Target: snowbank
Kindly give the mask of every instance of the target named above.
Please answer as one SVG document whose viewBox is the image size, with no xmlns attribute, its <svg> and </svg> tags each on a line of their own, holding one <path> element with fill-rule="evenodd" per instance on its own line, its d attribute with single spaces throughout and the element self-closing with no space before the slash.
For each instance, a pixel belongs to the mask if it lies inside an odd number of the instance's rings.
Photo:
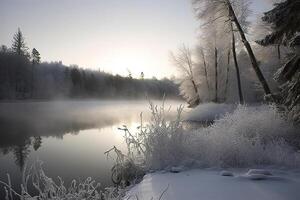
<svg viewBox="0 0 300 200">
<path fill-rule="evenodd" d="M 221 118 L 222 117 L 226 114 L 228 113 L 232 113 L 236 108 L 236 105 L 230 104 L 222 104 L 210 103 L 206 103 L 204 104 L 200 104 L 189 113 L 184 120 L 187 121 L 197 122 L 204 123 L 210 123 L 217 119 Z"/>
<path fill-rule="evenodd" d="M 211 170 L 191 170 L 175 174 L 173 173 L 155 173 L 146 175 L 141 183 L 132 188 L 127 194 L 124 199 L 137 199 L 148 200 L 152 199 L 157 200 L 161 198 L 163 200 L 182 200 L 184 199 L 191 200 L 252 200 L 256 199 L 263 200 L 300 200 L 300 192 L 299 188 L 300 184 L 300 173 L 290 172 L 277 172 L 274 174 L 281 177 L 281 179 L 277 179 L 255 180 L 240 178 L 240 174 L 246 173 L 246 171 L 235 171 L 236 177 L 229 177 L 221 176 L 220 172 Z"/>
</svg>

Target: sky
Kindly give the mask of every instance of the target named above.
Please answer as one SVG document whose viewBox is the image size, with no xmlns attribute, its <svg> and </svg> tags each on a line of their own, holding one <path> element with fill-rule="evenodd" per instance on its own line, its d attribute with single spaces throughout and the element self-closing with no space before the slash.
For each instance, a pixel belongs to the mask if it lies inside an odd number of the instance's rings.
<svg viewBox="0 0 300 200">
<path fill-rule="evenodd" d="M 29 49 L 36 48 L 40 53 L 43 61 L 62 61 L 65 65 L 76 64 L 81 67 L 104 71 L 115 74 L 128 75 L 128 69 L 135 77 L 139 77 L 140 73 L 144 71 L 145 77 L 150 78 L 154 76 L 158 78 L 176 76 L 176 69 L 169 60 L 169 52 L 175 50 L 184 43 L 190 46 L 197 44 L 197 28 L 199 24 L 194 17 L 191 0 L 0 0 L 0 22 L 1 26 L 0 37 L 0 44 L 11 46 L 12 36 L 20 26 Z M 267 0 L 255 0 L 252 5 L 253 17 L 268 8 Z"/>
</svg>

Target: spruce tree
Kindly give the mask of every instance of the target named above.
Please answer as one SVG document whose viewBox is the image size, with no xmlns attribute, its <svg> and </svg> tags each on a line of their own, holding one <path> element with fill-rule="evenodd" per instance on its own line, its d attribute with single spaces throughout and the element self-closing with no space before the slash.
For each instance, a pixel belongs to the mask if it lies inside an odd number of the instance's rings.
<svg viewBox="0 0 300 200">
<path fill-rule="evenodd" d="M 276 74 L 275 78 L 281 83 L 281 90 L 277 97 L 277 103 L 284 105 L 287 109 L 287 116 L 300 124 L 300 69 L 299 71 L 300 65 L 300 0 L 286 0 L 282 2 L 275 4 L 273 9 L 265 13 L 261 20 L 271 25 L 273 31 L 269 34 L 263 39 L 256 42 L 263 46 L 278 45 L 283 45 L 290 48 L 293 52 L 287 56 L 287 62 L 280 68 Z"/>
<path fill-rule="evenodd" d="M 32 54 L 32 63 L 33 65 L 38 64 L 40 64 L 40 58 L 41 60 L 40 53 L 34 48 L 33 47 Z"/>
<path fill-rule="evenodd" d="M 25 39 L 22 32 L 21 31 L 19 27 L 18 30 L 14 35 L 13 38 L 12 48 L 13 52 L 17 54 L 17 55 L 24 56 L 28 58 L 29 57 L 28 48 L 26 45 L 25 40 Z"/>
</svg>

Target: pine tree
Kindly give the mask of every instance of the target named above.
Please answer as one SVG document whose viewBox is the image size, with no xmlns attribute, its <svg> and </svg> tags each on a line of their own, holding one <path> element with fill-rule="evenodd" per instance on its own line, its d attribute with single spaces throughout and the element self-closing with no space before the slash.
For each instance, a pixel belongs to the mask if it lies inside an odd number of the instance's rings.
<svg viewBox="0 0 300 200">
<path fill-rule="evenodd" d="M 18 30 L 15 34 L 13 38 L 12 48 L 13 52 L 17 54 L 17 55 L 24 56 L 28 58 L 29 57 L 28 48 L 26 45 L 25 40 L 23 34 L 20 29 L 19 27 Z"/>
<path fill-rule="evenodd" d="M 40 64 L 40 58 L 41 60 L 40 53 L 34 48 L 33 47 L 32 54 L 32 63 L 33 65 L 38 64 Z"/>
<path fill-rule="evenodd" d="M 280 68 L 276 74 L 275 78 L 281 83 L 281 90 L 277 97 L 277 102 L 286 106 L 287 110 L 288 117 L 291 118 L 300 124 L 300 69 L 300 33 L 300 0 L 286 0 L 282 2 L 275 4 L 273 9 L 265 13 L 262 19 L 266 23 L 270 24 L 273 29 L 273 31 L 263 39 L 256 42 L 264 46 L 276 45 L 281 44 L 285 46 L 290 47 L 293 53 L 289 55 L 286 63 Z"/>
</svg>

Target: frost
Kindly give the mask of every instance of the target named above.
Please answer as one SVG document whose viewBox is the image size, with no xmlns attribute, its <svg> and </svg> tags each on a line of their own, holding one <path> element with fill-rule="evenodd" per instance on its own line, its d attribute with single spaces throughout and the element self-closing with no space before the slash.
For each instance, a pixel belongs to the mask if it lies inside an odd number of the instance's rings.
<svg viewBox="0 0 300 200">
<path fill-rule="evenodd" d="M 207 119 L 207 114 L 211 108 L 215 117 L 217 112 L 223 113 L 222 117 L 215 120 L 214 124 L 207 127 L 202 127 L 192 130 L 184 128 L 181 118 L 182 108 L 178 108 L 178 114 L 177 118 L 170 121 L 165 120 L 166 113 L 164 106 L 158 107 L 151 104 L 152 120 L 147 124 L 142 124 L 136 134 L 133 134 L 126 128 L 126 139 L 130 152 L 139 152 L 139 155 L 146 170 L 160 170 L 165 169 L 171 166 L 183 166 L 188 168 L 199 167 L 245 167 L 274 165 L 292 167 L 300 167 L 300 155 L 296 150 L 300 147 L 294 142 L 299 140 L 298 127 L 285 120 L 275 106 L 269 105 L 258 105 L 254 106 L 240 105 L 234 110 L 232 105 L 203 105 L 191 113 L 196 118 Z"/>
<path fill-rule="evenodd" d="M 203 119 L 207 119 L 207 114 L 211 108 L 214 116 L 219 112 L 223 113 L 212 125 L 191 130 L 184 128 L 180 116 L 182 112 L 182 108 L 178 108 L 178 114 L 177 118 L 170 121 L 165 120 L 166 112 L 164 106 L 158 107 L 151 104 L 152 120 L 147 124 L 142 124 L 137 133 L 133 134 L 126 128 L 126 139 L 130 152 L 137 152 L 142 161 L 143 165 L 146 170 L 161 170 L 176 166 L 183 166 L 187 168 L 212 167 L 245 167 L 275 165 L 295 168 L 300 166 L 300 155 L 296 150 L 300 147 L 294 142 L 299 140 L 298 127 L 285 120 L 275 106 L 269 105 L 257 105 L 253 106 L 239 105 L 233 111 L 234 105 L 203 105 L 191 113 L 195 118 L 199 117 Z"/>
<path fill-rule="evenodd" d="M 188 143 L 190 153 L 195 159 L 200 160 L 210 166 L 233 167 L 265 165 L 280 165 L 294 167 L 300 166 L 300 155 L 296 150 L 297 148 L 291 144 L 298 136 L 298 127 L 294 127 L 291 123 L 285 121 L 275 107 L 271 106 L 264 105 L 255 107 L 247 106 L 240 106 L 231 114 L 227 114 L 209 127 L 196 130 L 189 133 L 190 137 Z"/>
<path fill-rule="evenodd" d="M 27 173 L 25 168 L 23 172 L 23 177 L 27 177 L 21 186 L 21 194 L 17 193 L 12 187 L 10 180 L 10 176 L 8 174 L 8 184 L 0 180 L 0 184 L 5 185 L 6 199 L 7 200 L 21 199 L 24 200 L 83 200 L 121 200 L 127 190 L 113 187 L 107 188 L 103 191 L 100 190 L 100 183 L 97 183 L 90 177 L 85 180 L 77 182 L 76 179 L 72 181 L 69 187 L 65 186 L 64 182 L 59 176 L 57 183 L 47 176 L 43 170 L 41 161 L 37 161 L 30 169 Z M 28 185 L 28 181 L 30 178 L 33 186 L 38 194 L 36 195 L 31 195 L 27 189 Z"/>
</svg>

